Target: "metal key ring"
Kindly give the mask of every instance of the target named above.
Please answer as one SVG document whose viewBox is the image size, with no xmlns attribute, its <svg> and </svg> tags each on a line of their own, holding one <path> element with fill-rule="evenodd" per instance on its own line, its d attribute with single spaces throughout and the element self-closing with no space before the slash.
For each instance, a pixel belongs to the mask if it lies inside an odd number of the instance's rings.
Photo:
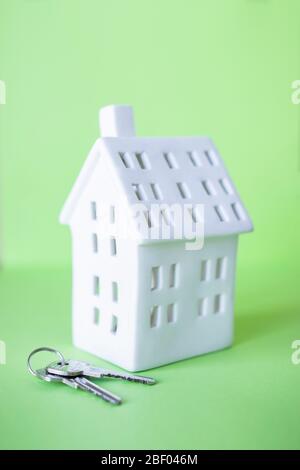
<svg viewBox="0 0 300 470">
<path fill-rule="evenodd" d="M 32 368 L 31 364 L 31 360 L 33 356 L 39 352 L 52 352 L 56 354 L 60 359 L 61 364 L 63 365 L 67 362 L 66 361 L 63 355 L 60 351 L 57 350 L 49 347 L 43 347 L 35 349 L 31 352 L 27 360 L 27 365 L 28 369 L 32 375 L 37 376 L 39 376 L 38 375 L 37 371 Z"/>
</svg>

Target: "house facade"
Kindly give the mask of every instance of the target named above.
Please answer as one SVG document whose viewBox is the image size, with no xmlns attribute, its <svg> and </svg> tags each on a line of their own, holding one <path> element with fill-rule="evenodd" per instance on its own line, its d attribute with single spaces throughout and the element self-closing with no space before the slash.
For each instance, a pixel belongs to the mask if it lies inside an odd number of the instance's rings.
<svg viewBox="0 0 300 470">
<path fill-rule="evenodd" d="M 76 346 L 131 371 L 144 370 L 189 357 L 228 347 L 232 344 L 236 255 L 239 234 L 252 230 L 252 223 L 216 149 L 210 139 L 203 137 L 147 138 L 135 137 L 132 108 L 126 106 L 110 106 L 100 111 L 100 123 L 102 138 L 96 141 L 66 202 L 60 217 L 61 222 L 70 226 L 72 237 L 73 285 L 73 339 Z M 176 225 L 171 207 L 184 208 L 182 222 L 190 218 L 190 227 L 200 227 L 200 232 L 190 230 L 192 235 L 201 239 L 199 249 L 188 246 L 186 233 L 175 232 Z"/>
</svg>

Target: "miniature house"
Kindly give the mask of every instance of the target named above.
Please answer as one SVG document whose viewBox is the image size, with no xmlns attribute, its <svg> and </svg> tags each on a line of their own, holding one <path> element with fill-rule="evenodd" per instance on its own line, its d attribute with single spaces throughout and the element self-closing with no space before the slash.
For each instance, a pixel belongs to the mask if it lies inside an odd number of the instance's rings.
<svg viewBox="0 0 300 470">
<path fill-rule="evenodd" d="M 73 281 L 73 339 L 76 346 L 131 371 L 143 370 L 193 356 L 228 347 L 232 344 L 235 273 L 238 235 L 252 230 L 252 223 L 213 143 L 207 137 L 135 137 L 132 108 L 128 106 L 109 106 L 100 110 L 100 126 L 102 137 L 96 141 L 65 204 L 60 217 L 61 222 L 70 226 L 72 235 Z M 202 228 L 203 242 L 198 249 L 187 249 L 187 237 L 175 236 L 171 211 L 167 208 L 173 205 L 179 207 L 188 206 L 192 223 L 199 222 Z M 133 210 L 138 203 L 142 206 L 147 231 Z M 152 238 L 148 233 L 163 225 L 171 230 L 157 230 Z M 195 207 L 203 207 L 202 215 L 194 211 Z M 163 207 L 152 214 L 151 207 Z"/>
</svg>

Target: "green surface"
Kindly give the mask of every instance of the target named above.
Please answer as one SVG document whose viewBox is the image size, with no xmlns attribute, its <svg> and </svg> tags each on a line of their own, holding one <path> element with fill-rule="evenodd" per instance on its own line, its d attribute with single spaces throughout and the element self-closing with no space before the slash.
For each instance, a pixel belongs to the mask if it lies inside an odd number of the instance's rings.
<svg viewBox="0 0 300 470">
<path fill-rule="evenodd" d="M 6 104 L 0 106 L 1 203 L 3 270 L 0 274 L 0 339 L 7 344 L 7 365 L 0 365 L 0 448 L 300 448 L 300 412 L 299 401 L 300 367 L 291 363 L 291 341 L 300 338 L 299 266 L 300 188 L 299 107 L 291 103 L 291 83 L 300 77 L 299 0 L 187 0 L 183 2 L 167 0 L 94 0 L 0 0 L 0 79 L 6 82 Z M 236 314 L 236 338 L 233 348 L 150 371 L 160 382 L 155 388 L 109 381 L 107 386 L 124 397 L 124 406 L 115 409 L 94 398 L 58 385 L 41 383 L 26 373 L 26 356 L 31 349 L 44 344 L 56 346 L 74 357 L 92 359 L 71 347 L 70 294 L 70 241 L 68 230 L 57 223 L 58 213 L 88 152 L 98 135 L 97 111 L 99 107 L 110 103 L 131 103 L 135 109 L 138 134 L 144 135 L 209 135 L 214 139 L 254 221 L 256 232 L 242 237 L 239 251 Z"/>
<path fill-rule="evenodd" d="M 115 408 L 87 394 L 55 384 L 47 384 L 32 377 L 26 370 L 26 356 L 33 347 L 44 345 L 54 345 L 72 357 L 92 360 L 98 364 L 105 363 L 70 347 L 70 304 L 68 296 L 70 285 L 70 272 L 66 270 L 31 270 L 8 271 L 0 275 L 1 329 L 8 345 L 6 366 L 0 366 L 1 448 L 87 448 L 100 449 L 131 448 L 172 449 L 235 448 L 300 448 L 300 410 L 299 403 L 300 365 L 296 366 L 291 363 L 291 344 L 299 332 L 299 272 L 291 272 L 288 287 L 283 292 L 282 287 L 286 282 L 286 273 L 280 268 L 272 273 L 273 283 L 269 282 L 270 272 L 249 273 L 239 270 L 240 277 L 236 313 L 236 336 L 233 348 L 152 370 L 150 374 L 160 382 L 152 387 L 106 380 L 105 386 L 123 397 L 124 404 Z M 52 357 L 36 358 L 34 365 L 41 365 Z"/>
</svg>

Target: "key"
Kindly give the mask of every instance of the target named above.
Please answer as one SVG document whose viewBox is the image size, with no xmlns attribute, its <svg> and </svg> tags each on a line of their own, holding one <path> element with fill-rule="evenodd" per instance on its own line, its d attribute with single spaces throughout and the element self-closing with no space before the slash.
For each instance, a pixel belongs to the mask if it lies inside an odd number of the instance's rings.
<svg viewBox="0 0 300 470">
<path fill-rule="evenodd" d="M 118 396 L 95 384 L 86 378 L 84 377 L 77 377 L 72 379 L 68 379 L 66 380 L 71 380 L 75 382 L 82 390 L 84 390 L 88 391 L 105 400 L 113 404 L 120 404 L 122 403 L 122 399 Z"/>
<path fill-rule="evenodd" d="M 36 376 L 45 381 L 50 382 L 60 382 L 65 384 L 75 389 L 80 389 L 92 393 L 106 401 L 115 404 L 121 404 L 122 402 L 121 398 L 115 395 L 101 387 L 95 384 L 84 377 L 75 377 L 69 378 L 65 376 L 52 374 L 48 372 L 46 368 L 36 370 Z"/>
<path fill-rule="evenodd" d="M 67 377 L 76 377 L 81 376 L 95 378 L 106 378 L 104 377 L 114 378 L 151 385 L 156 383 L 155 379 L 148 377 L 119 372 L 107 369 L 95 367 L 88 363 L 75 360 L 69 359 L 63 364 L 60 362 L 53 362 L 46 368 L 49 373 L 57 375 L 61 375 Z"/>
<path fill-rule="evenodd" d="M 45 368 L 41 369 L 36 370 L 36 376 L 41 379 L 48 382 L 60 382 L 65 384 L 77 390 L 78 386 L 75 382 L 70 379 L 66 377 L 58 376 L 53 374 L 49 374 Z"/>
</svg>

